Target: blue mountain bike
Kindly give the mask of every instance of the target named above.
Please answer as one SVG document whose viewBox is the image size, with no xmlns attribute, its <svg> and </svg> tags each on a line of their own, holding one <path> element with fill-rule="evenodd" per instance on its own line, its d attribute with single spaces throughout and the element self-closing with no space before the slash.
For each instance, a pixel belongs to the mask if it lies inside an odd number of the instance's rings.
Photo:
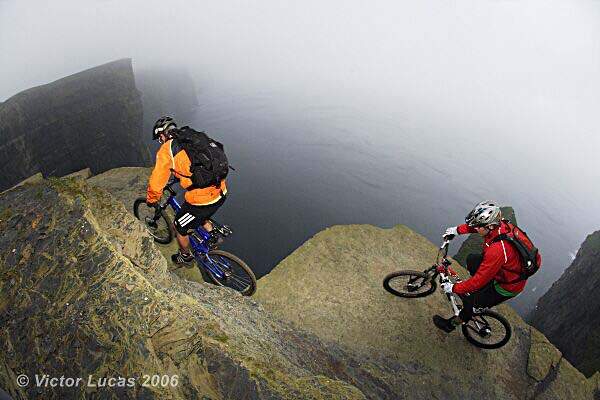
<svg viewBox="0 0 600 400">
<path fill-rule="evenodd" d="M 201 227 L 189 231 L 191 248 L 195 258 L 196 264 L 200 270 L 204 270 L 212 281 L 217 285 L 230 287 L 246 296 L 250 296 L 256 291 L 256 279 L 254 274 L 245 262 L 236 256 L 228 252 L 216 249 L 217 245 L 233 232 L 227 225 L 222 225 L 211 219 L 214 229 L 210 233 Z M 176 193 L 172 186 L 177 181 L 171 180 L 164 189 L 169 195 L 165 201 L 161 201 L 156 207 L 151 207 L 146 204 L 146 199 L 142 197 L 135 200 L 133 210 L 137 219 L 144 223 L 149 232 L 157 243 L 168 244 L 173 240 L 174 232 L 174 227 L 166 211 L 167 206 L 171 206 L 176 215 L 182 207 L 176 199 Z"/>
</svg>

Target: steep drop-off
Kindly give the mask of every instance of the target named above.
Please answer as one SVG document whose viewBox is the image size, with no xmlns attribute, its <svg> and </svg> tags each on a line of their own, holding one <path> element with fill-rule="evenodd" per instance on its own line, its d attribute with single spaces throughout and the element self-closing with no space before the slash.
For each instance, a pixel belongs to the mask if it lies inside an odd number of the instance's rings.
<svg viewBox="0 0 600 400">
<path fill-rule="evenodd" d="M 370 226 L 333 227 L 315 236 L 282 262 L 271 274 L 260 280 L 256 299 L 244 298 L 229 290 L 203 283 L 189 282 L 168 271 L 169 266 L 156 245 L 130 213 L 131 200 L 140 194 L 149 170 L 142 168 L 118 168 L 85 181 L 82 177 L 46 180 L 25 184 L 0 195 L 0 324 L 0 387 L 16 399 L 126 398 L 165 399 L 472 399 L 490 398 L 523 399 L 592 399 L 598 380 L 585 380 L 538 331 L 523 323 L 508 306 L 500 308 L 515 327 L 515 338 L 501 351 L 485 351 L 472 347 L 457 333 L 447 336 L 433 329 L 430 319 L 434 312 L 446 313 L 450 309 L 439 293 L 414 301 L 398 299 L 384 291 L 380 284 L 384 275 L 399 268 L 424 268 L 432 262 L 436 249 L 430 242 L 407 228 L 381 229 Z M 18 388 L 14 378 L 21 373 L 77 377 L 135 377 L 145 374 L 178 375 L 178 387 L 88 388 Z"/>
<path fill-rule="evenodd" d="M 365 395 L 351 382 L 368 382 L 371 376 L 347 353 L 279 320 L 255 302 L 228 289 L 185 281 L 168 272 L 166 262 L 144 229 L 122 205 L 105 191 L 92 187 L 79 177 L 26 184 L 0 195 L 0 322 L 0 387 L 15 399 L 118 399 L 280 399 L 364 399 Z M 173 387 L 142 387 L 139 380 L 133 388 L 55 387 L 35 387 L 34 374 L 46 374 L 52 377 L 83 377 L 84 381 L 115 377 L 141 377 L 145 374 L 178 375 L 178 384 Z M 18 388 L 15 377 L 21 374 L 30 375 L 32 384 Z"/>
<path fill-rule="evenodd" d="M 567 268 L 563 274 L 540 299 L 531 319 L 531 323 L 545 334 L 562 352 L 569 361 L 585 374 L 589 376 L 600 370 L 600 230 L 588 236 L 581 246 L 572 264 Z"/>
<path fill-rule="evenodd" d="M 137 87 L 140 91 L 144 112 L 143 132 L 145 138 L 150 139 L 150 133 L 156 120 L 163 115 L 170 115 L 182 124 L 188 124 L 192 113 L 198 105 L 198 101 L 195 84 L 187 69 L 183 68 L 147 68 L 135 66 L 135 79 Z"/>
<path fill-rule="evenodd" d="M 140 94 L 136 89 L 131 60 L 123 59 L 96 67 L 41 86 L 29 89 L 14 96 L 0 104 L 0 190 L 8 188 L 28 177 L 40 172 L 45 176 L 61 176 L 88 167 L 95 173 L 121 166 L 149 165 L 151 157 L 147 144 L 141 137 L 143 112 Z"/>
<path fill-rule="evenodd" d="M 307 329 L 328 343 L 338 343 L 360 360 L 361 366 L 379 378 L 381 390 L 376 398 L 395 399 L 557 399 L 592 398 L 598 382 L 585 379 L 542 334 L 528 325 L 507 305 L 497 309 L 508 318 L 515 332 L 507 345 L 499 350 L 487 351 L 471 346 L 458 331 L 448 335 L 436 329 L 430 320 L 434 314 L 451 315 L 450 305 L 439 292 L 423 299 L 401 299 L 383 291 L 382 282 L 385 275 L 399 269 L 425 270 L 434 261 L 437 249 L 428 240 L 403 226 L 385 229 L 362 225 L 350 226 L 335 226 L 316 235 L 279 264 L 271 273 L 260 279 L 256 298 L 269 310 L 283 318 L 291 320 L 299 329 Z M 467 273 L 459 266 L 459 270 L 464 277 Z"/>
</svg>

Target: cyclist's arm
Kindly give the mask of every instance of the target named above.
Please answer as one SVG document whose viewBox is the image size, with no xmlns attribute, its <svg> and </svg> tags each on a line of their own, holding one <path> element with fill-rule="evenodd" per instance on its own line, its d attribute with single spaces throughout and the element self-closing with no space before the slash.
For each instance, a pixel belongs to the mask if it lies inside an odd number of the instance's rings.
<svg viewBox="0 0 600 400">
<path fill-rule="evenodd" d="M 173 164 L 170 146 L 172 141 L 168 141 L 162 145 L 157 153 L 155 166 L 150 177 L 147 189 L 147 201 L 151 203 L 159 202 L 162 195 L 163 190 L 168 181 L 171 174 L 171 169 Z"/>
<path fill-rule="evenodd" d="M 465 281 L 455 284 L 452 291 L 458 294 L 472 293 L 478 291 L 490 282 L 500 269 L 506 263 L 505 255 L 502 248 L 499 243 L 495 243 L 486 250 L 484 257 L 475 275 Z"/>
<path fill-rule="evenodd" d="M 459 235 L 470 233 L 474 233 L 478 232 L 474 229 L 476 228 L 471 227 L 466 224 L 462 224 L 462 225 L 457 226 L 457 230 Z"/>
</svg>

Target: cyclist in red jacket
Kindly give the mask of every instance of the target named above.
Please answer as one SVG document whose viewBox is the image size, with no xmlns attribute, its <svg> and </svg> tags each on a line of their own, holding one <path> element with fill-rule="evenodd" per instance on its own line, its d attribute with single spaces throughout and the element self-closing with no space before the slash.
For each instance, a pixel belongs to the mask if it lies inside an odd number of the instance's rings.
<svg viewBox="0 0 600 400">
<path fill-rule="evenodd" d="M 456 293 L 463 299 L 463 307 L 458 317 L 454 316 L 446 319 L 438 315 L 433 316 L 433 321 L 436 326 L 446 332 L 451 332 L 459 325 L 469 321 L 472 317 L 474 307 L 485 308 L 497 305 L 516 296 L 524 289 L 526 282 L 521 276 L 523 261 L 518 251 L 505 240 L 495 240 L 499 235 L 508 234 L 510 230 L 507 222 L 501 218 L 501 210 L 493 201 L 485 201 L 476 205 L 474 209 L 468 214 L 463 225 L 448 228 L 444 235 L 444 239 L 451 239 L 458 234 L 477 233 L 484 237 L 483 254 L 470 254 L 467 258 L 467 268 L 472 277 L 462 282 L 454 284 L 449 282 L 442 285 L 442 289 L 447 293 Z M 538 260 L 541 266 L 541 256 Z"/>
</svg>

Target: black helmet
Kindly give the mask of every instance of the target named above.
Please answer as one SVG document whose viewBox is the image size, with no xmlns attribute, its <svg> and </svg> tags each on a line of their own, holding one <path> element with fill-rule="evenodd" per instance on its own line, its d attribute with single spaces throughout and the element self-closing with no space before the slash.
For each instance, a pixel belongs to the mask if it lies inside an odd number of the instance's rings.
<svg viewBox="0 0 600 400">
<path fill-rule="evenodd" d="M 154 126 L 153 130 L 152 139 L 155 140 L 159 139 L 160 135 L 167 132 L 177 128 L 177 125 L 171 116 L 163 116 L 157 120 Z"/>
</svg>

